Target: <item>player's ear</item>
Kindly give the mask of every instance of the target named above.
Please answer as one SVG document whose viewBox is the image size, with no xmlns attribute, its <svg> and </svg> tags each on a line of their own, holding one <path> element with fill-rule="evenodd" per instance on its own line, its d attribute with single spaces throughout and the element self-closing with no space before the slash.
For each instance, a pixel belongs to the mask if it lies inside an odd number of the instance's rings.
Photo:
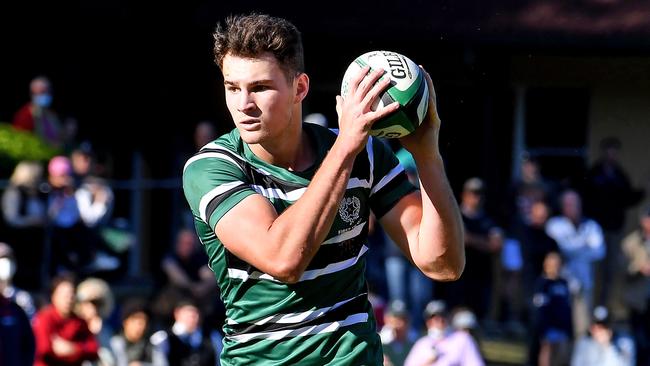
<svg viewBox="0 0 650 366">
<path fill-rule="evenodd" d="M 298 103 L 302 102 L 307 95 L 309 90 L 309 78 L 306 73 L 301 73 L 294 78 L 294 84 L 296 87 L 296 92 L 294 102 Z"/>
</svg>

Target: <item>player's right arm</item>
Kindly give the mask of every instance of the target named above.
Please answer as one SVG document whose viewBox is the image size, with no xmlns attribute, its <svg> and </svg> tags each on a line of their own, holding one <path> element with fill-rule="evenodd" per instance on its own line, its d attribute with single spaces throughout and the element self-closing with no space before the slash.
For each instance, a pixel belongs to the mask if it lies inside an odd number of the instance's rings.
<svg viewBox="0 0 650 366">
<path fill-rule="evenodd" d="M 371 107 L 373 101 L 388 85 L 389 79 L 375 83 L 381 75 L 381 71 L 368 74 L 369 68 L 363 68 L 354 80 L 350 95 L 344 100 L 337 96 L 337 111 L 339 115 L 339 135 L 303 195 L 279 215 L 268 200 L 260 194 L 250 194 L 229 210 L 215 223 L 215 233 L 226 249 L 249 264 L 283 282 L 294 283 L 299 280 L 328 233 L 338 210 L 338 205 L 345 192 L 356 155 L 364 148 L 372 123 L 397 109 L 397 102 L 372 112 Z"/>
</svg>

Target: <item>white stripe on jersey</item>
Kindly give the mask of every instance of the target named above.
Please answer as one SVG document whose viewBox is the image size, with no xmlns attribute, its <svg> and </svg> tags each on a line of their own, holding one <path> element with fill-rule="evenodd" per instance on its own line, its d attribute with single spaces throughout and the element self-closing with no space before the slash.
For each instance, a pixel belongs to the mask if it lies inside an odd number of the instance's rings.
<svg viewBox="0 0 650 366">
<path fill-rule="evenodd" d="M 240 343 L 246 342 L 257 339 L 261 339 L 276 340 L 293 337 L 330 333 L 335 331 L 342 327 L 360 323 L 364 323 L 368 321 L 368 313 L 358 313 L 347 316 L 344 320 L 300 328 L 292 330 L 287 330 L 263 332 L 244 334 L 226 337 Z"/>
<path fill-rule="evenodd" d="M 369 183 L 371 187 L 374 182 L 374 154 L 373 149 L 374 139 L 369 137 L 367 145 L 366 143 L 366 149 L 369 165 Z"/>
<path fill-rule="evenodd" d="M 366 225 L 366 221 L 359 224 L 351 228 L 351 229 L 331 238 L 323 242 L 322 245 L 333 244 L 342 242 L 346 240 L 351 239 L 361 234 L 362 229 Z"/>
<path fill-rule="evenodd" d="M 286 201 L 290 201 L 295 202 L 303 195 L 307 188 L 306 187 L 297 189 L 286 193 L 282 190 L 277 188 L 267 188 L 263 186 L 257 185 L 250 185 L 250 187 L 258 193 L 267 198 L 278 198 Z"/>
<path fill-rule="evenodd" d="M 368 247 L 363 244 L 357 256 L 343 261 L 329 264 L 324 268 L 305 271 L 298 282 L 312 280 L 318 277 L 347 269 L 355 265 L 361 257 L 364 254 L 368 251 Z M 246 271 L 238 269 L 228 268 L 228 276 L 231 278 L 236 278 L 245 281 L 250 279 L 255 280 L 268 280 L 276 282 L 281 282 L 268 274 L 257 271 L 252 272 L 250 274 Z"/>
<path fill-rule="evenodd" d="M 200 217 L 204 222 L 208 223 L 208 220 L 206 210 L 209 203 L 217 196 L 233 188 L 244 184 L 244 182 L 238 181 L 233 181 L 218 186 L 214 188 L 207 193 L 201 198 L 199 207 L 199 211 Z"/>
<path fill-rule="evenodd" d="M 404 171 L 404 169 L 401 165 L 397 165 L 383 177 L 382 178 L 371 190 L 370 195 L 371 196 L 389 183 L 400 173 Z"/>
<path fill-rule="evenodd" d="M 241 170 L 241 168 L 239 164 L 233 160 L 230 156 L 220 152 L 203 152 L 205 153 L 200 153 L 188 159 L 184 166 L 183 171 L 184 172 L 190 164 L 198 160 L 208 158 L 217 158 L 229 161 L 230 162 Z"/>
<path fill-rule="evenodd" d="M 312 320 L 322 316 L 328 312 L 336 309 L 349 302 L 358 298 L 358 297 L 367 295 L 367 293 L 363 293 L 356 296 L 339 302 L 331 306 L 304 312 L 295 313 L 279 314 L 270 316 L 255 322 L 252 324 L 259 325 L 263 325 L 269 323 L 275 323 L 288 324 L 304 322 Z M 240 324 L 237 322 L 228 318 L 227 323 L 231 325 Z"/>
</svg>

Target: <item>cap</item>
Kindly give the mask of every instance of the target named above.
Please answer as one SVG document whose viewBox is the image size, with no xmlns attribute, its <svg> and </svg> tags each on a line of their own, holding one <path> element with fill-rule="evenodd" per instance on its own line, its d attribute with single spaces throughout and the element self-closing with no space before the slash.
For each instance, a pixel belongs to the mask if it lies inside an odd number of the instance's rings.
<svg viewBox="0 0 650 366">
<path fill-rule="evenodd" d="M 595 307 L 592 313 L 592 323 L 597 324 L 608 326 L 609 324 L 610 318 L 608 309 L 604 306 L 600 305 Z"/>
<path fill-rule="evenodd" d="M 48 166 L 48 171 L 49 175 L 54 176 L 61 176 L 71 174 L 72 170 L 71 163 L 69 159 L 65 156 L 59 155 L 50 159 Z"/>
<path fill-rule="evenodd" d="M 443 315 L 446 311 L 446 305 L 444 301 L 440 300 L 433 300 L 428 303 L 425 308 L 424 312 L 424 316 L 425 318 L 429 318 L 435 315 Z"/>
<path fill-rule="evenodd" d="M 328 122 L 327 118 L 324 114 L 318 113 L 311 113 L 304 117 L 304 122 L 316 124 L 324 127 L 328 127 Z"/>
<path fill-rule="evenodd" d="M 408 312 L 407 307 L 404 301 L 397 299 L 396 300 L 392 300 L 389 304 L 387 310 L 387 314 L 394 316 L 400 317 L 404 317 L 408 316 Z"/>
<path fill-rule="evenodd" d="M 452 326 L 457 329 L 472 329 L 477 326 L 477 322 L 476 317 L 472 311 L 465 309 L 456 312 L 452 319 Z"/>
<path fill-rule="evenodd" d="M 482 192 L 484 189 L 484 184 L 483 180 L 477 177 L 473 177 L 471 178 L 470 178 L 464 183 L 463 188 L 466 191 L 478 192 Z"/>
<path fill-rule="evenodd" d="M 3 242 L 0 242 L 0 258 L 8 257 L 12 257 L 13 259 L 13 251 L 11 247 L 7 244 Z"/>
</svg>

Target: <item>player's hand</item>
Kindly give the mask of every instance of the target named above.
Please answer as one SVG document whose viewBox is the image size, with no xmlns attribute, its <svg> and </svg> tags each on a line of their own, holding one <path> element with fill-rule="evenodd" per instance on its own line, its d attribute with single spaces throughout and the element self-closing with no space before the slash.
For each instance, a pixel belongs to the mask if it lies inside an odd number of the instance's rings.
<svg viewBox="0 0 650 366">
<path fill-rule="evenodd" d="M 395 111 L 399 108 L 399 103 L 395 102 L 372 111 L 373 104 L 384 90 L 390 85 L 390 78 L 384 78 L 380 80 L 385 71 L 381 69 L 370 72 L 370 66 L 365 66 L 352 78 L 349 92 L 345 99 L 337 95 L 336 100 L 336 108 L 339 119 L 339 138 L 344 140 L 347 147 L 357 154 L 365 145 L 371 128 L 374 122 L 386 116 Z"/>
<path fill-rule="evenodd" d="M 428 110 L 424 120 L 420 126 L 412 133 L 399 139 L 401 144 L 410 152 L 415 156 L 424 154 L 438 156 L 439 154 L 438 143 L 438 139 L 441 122 L 438 114 L 436 102 L 436 95 L 433 83 L 431 77 L 421 65 L 419 67 L 424 76 L 428 86 L 429 95 Z"/>
</svg>

